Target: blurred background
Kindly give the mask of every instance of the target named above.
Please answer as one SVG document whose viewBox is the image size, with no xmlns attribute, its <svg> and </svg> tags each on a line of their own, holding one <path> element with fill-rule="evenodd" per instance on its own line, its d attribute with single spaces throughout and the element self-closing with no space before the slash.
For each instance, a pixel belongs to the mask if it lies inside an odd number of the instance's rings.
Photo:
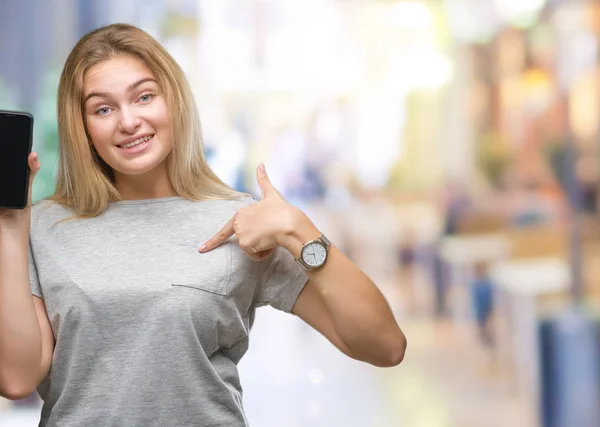
<svg viewBox="0 0 600 427">
<path fill-rule="evenodd" d="M 591 0 L 115 0 L 0 0 L 0 108 L 31 111 L 36 119 L 34 149 L 40 153 L 42 169 L 35 181 L 34 200 L 50 195 L 54 188 L 57 157 L 56 91 L 61 68 L 71 48 L 84 33 L 110 22 L 128 22 L 143 28 L 163 43 L 185 70 L 200 106 L 207 158 L 221 178 L 235 188 L 257 194 L 254 166 L 264 160 L 272 180 L 289 201 L 305 210 L 330 239 L 373 278 L 388 299 L 409 341 L 404 363 L 391 369 L 379 369 L 346 358 L 323 338 L 296 319 L 268 308 L 259 309 L 249 352 L 240 364 L 246 411 L 252 426 L 429 427 L 600 427 L 600 337 L 597 306 L 600 293 L 600 223 L 598 215 L 598 182 L 600 178 L 600 2 Z M 37 395 L 16 403 L 0 399 L 0 427 L 37 426 L 40 404 Z"/>
</svg>

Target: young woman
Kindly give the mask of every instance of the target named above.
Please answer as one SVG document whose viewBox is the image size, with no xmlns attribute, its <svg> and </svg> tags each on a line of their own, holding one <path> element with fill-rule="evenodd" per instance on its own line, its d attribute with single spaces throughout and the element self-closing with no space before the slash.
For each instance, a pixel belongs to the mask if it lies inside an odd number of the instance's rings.
<svg viewBox="0 0 600 427">
<path fill-rule="evenodd" d="M 256 169 L 262 197 L 258 202 L 229 188 L 210 170 L 203 155 L 199 120 L 192 95 L 183 73 L 169 54 L 148 34 L 130 25 L 116 24 L 93 31 L 79 41 L 67 59 L 59 84 L 58 113 L 60 140 L 60 161 L 55 195 L 22 211 L 0 211 L 0 394 L 10 399 L 21 399 L 37 389 L 44 402 L 40 426 L 246 426 L 237 364 L 246 351 L 256 308 L 264 304 L 297 315 L 349 356 L 378 366 L 395 366 L 402 360 L 407 342 L 378 287 L 322 234 L 304 213 L 285 201 L 270 182 L 263 164 Z M 33 178 L 41 163 L 34 152 L 28 159 Z"/>
</svg>

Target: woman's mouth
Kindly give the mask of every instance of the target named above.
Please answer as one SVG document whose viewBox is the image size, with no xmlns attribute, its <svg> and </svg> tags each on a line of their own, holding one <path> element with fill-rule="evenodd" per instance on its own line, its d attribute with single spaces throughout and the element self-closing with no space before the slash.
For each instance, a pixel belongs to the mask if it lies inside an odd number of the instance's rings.
<svg viewBox="0 0 600 427">
<path fill-rule="evenodd" d="M 122 145 L 118 145 L 119 149 L 129 154 L 136 154 L 140 152 L 145 150 L 150 144 L 151 140 L 152 140 L 154 135 L 146 136 L 139 138 L 136 140 Z"/>
</svg>

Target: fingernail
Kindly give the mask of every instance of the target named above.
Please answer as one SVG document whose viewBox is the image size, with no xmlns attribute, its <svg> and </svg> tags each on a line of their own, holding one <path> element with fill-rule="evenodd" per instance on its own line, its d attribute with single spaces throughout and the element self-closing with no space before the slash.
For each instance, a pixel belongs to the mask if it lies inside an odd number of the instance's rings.
<svg viewBox="0 0 600 427">
<path fill-rule="evenodd" d="M 38 157 L 37 152 L 34 156 L 34 161 L 37 162 L 38 161 Z"/>
<path fill-rule="evenodd" d="M 261 163 L 259 166 L 259 167 L 261 171 L 261 172 L 265 173 L 266 172 L 266 168 L 264 164 L 265 163 Z"/>
<path fill-rule="evenodd" d="M 203 245 L 199 248 L 199 252 L 202 252 L 206 249 L 207 245 L 205 244 Z"/>
</svg>

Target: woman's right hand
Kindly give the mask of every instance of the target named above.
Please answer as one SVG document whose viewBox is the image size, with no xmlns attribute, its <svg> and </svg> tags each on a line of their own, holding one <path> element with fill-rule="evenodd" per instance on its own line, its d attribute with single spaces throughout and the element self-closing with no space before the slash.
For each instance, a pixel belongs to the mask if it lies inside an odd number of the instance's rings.
<svg viewBox="0 0 600 427">
<path fill-rule="evenodd" d="M 40 169 L 40 162 L 38 156 L 36 152 L 31 152 L 28 158 L 28 163 L 30 170 L 29 184 L 28 191 L 28 201 L 27 206 L 24 210 L 14 209 L 0 208 L 0 221 L 6 219 L 11 220 L 20 218 L 24 216 L 28 216 L 30 212 L 32 204 L 32 189 L 33 181 L 37 173 Z"/>
</svg>

